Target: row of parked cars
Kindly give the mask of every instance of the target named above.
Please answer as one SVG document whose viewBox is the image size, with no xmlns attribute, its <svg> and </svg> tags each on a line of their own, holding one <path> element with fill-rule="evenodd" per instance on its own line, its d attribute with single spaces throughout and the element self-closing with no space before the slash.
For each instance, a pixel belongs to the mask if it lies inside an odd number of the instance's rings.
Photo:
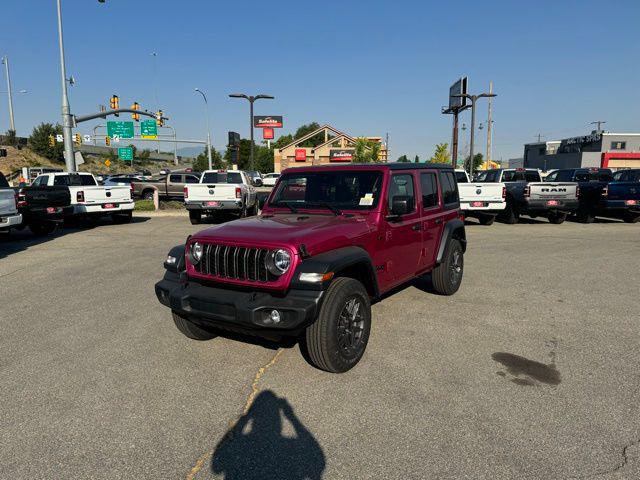
<svg viewBox="0 0 640 480">
<path fill-rule="evenodd" d="M 628 223 L 640 222 L 640 169 L 628 169 L 615 172 L 605 168 L 577 168 L 553 170 L 543 179 L 537 169 L 518 168 L 516 169 L 496 169 L 481 171 L 472 182 L 465 171 L 457 169 L 456 174 L 460 195 L 461 209 L 466 217 L 476 217 L 483 225 L 490 225 L 497 218 L 509 224 L 517 223 L 522 214 L 532 218 L 545 217 L 552 223 L 558 224 L 563 223 L 568 216 L 575 216 L 578 221 L 585 223 L 592 223 L 596 217 L 618 218 Z"/>
<path fill-rule="evenodd" d="M 36 236 L 50 233 L 60 224 L 66 220 L 76 220 L 83 219 L 94 221 L 101 217 L 110 216 L 115 223 L 127 223 L 131 221 L 134 203 L 130 186 L 122 185 L 100 185 L 91 173 L 76 173 L 56 172 L 40 174 L 30 185 L 16 189 L 10 187 L 5 177 L 0 172 L 0 230 L 4 230 L 29 228 Z"/>
</svg>

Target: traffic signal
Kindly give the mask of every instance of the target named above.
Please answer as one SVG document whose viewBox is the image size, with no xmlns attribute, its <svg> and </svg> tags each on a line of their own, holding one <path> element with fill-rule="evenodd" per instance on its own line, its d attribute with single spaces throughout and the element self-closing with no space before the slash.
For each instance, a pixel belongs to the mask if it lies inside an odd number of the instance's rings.
<svg viewBox="0 0 640 480">
<path fill-rule="evenodd" d="M 48 143 L 50 147 L 55 147 L 56 141 L 55 142 L 55 137 L 53 135 L 49 135 L 48 139 Z"/>
<path fill-rule="evenodd" d="M 163 112 L 162 110 L 158 110 L 158 111 L 156 114 L 156 122 L 157 126 L 163 127 L 164 125 Z"/>
<path fill-rule="evenodd" d="M 116 110 L 119 109 L 119 98 L 118 96 L 114 94 L 110 99 L 110 107 L 112 110 Z M 119 116 L 120 115 L 116 113 L 115 116 Z"/>
<path fill-rule="evenodd" d="M 135 121 L 139 121 L 140 117 L 138 113 L 132 113 L 132 119 Z M 131 108 L 136 111 L 140 109 L 140 107 L 138 103 L 136 102 L 134 102 Z"/>
<path fill-rule="evenodd" d="M 75 145 L 80 146 L 82 143 L 82 139 L 80 134 L 79 133 L 75 133 L 73 137 L 73 141 Z"/>
<path fill-rule="evenodd" d="M 105 136 L 105 144 L 106 146 L 110 146 L 111 140 L 109 136 Z"/>
</svg>

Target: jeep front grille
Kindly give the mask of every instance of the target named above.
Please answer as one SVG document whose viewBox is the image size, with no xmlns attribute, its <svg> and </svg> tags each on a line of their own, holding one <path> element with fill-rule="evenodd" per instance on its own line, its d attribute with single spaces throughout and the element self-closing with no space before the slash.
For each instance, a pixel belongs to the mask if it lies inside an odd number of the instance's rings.
<svg viewBox="0 0 640 480">
<path fill-rule="evenodd" d="M 265 260 L 270 251 L 267 249 L 243 247 L 227 245 L 204 244 L 204 249 L 202 259 L 194 268 L 198 273 L 224 279 L 245 280 L 260 282 L 267 282 L 276 280 L 278 277 L 270 273 L 265 266 Z"/>
</svg>

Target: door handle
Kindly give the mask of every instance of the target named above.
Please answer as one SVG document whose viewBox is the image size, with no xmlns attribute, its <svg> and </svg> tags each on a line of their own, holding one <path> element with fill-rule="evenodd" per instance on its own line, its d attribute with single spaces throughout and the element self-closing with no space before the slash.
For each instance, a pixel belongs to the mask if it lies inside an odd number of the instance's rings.
<svg viewBox="0 0 640 480">
<path fill-rule="evenodd" d="M 443 219 L 439 218 L 435 220 L 435 224 L 438 225 L 442 224 L 442 220 Z"/>
<path fill-rule="evenodd" d="M 418 222 L 418 224 L 414 224 L 411 228 L 413 231 L 417 231 L 421 230 L 421 226 Z"/>
</svg>

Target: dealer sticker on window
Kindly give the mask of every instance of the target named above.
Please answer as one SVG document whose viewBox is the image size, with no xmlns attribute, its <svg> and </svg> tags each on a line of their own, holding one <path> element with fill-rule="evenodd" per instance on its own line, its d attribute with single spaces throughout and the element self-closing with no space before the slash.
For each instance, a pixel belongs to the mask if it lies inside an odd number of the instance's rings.
<svg viewBox="0 0 640 480">
<path fill-rule="evenodd" d="M 366 196 L 360 198 L 359 205 L 362 206 L 369 206 L 373 205 L 373 195 L 372 193 L 368 193 L 364 195 Z"/>
</svg>

